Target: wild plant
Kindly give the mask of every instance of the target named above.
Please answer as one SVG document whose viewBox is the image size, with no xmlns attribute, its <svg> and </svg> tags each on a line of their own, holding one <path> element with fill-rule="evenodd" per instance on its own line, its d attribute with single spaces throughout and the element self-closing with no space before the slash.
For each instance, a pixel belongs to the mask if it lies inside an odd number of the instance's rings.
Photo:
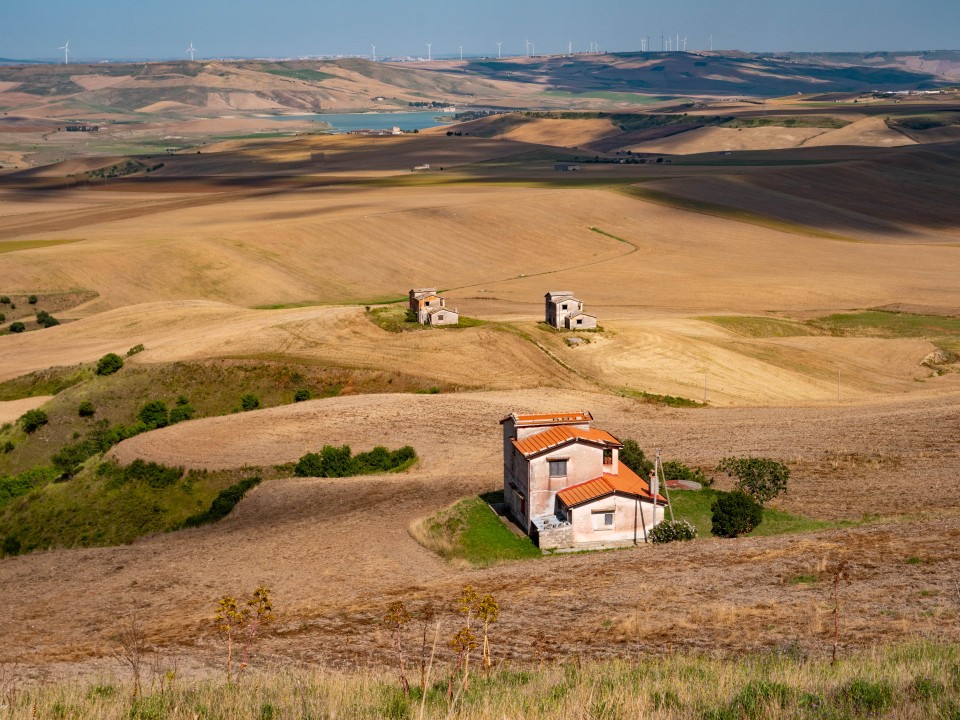
<svg viewBox="0 0 960 720">
<path fill-rule="evenodd" d="M 274 617 L 268 587 L 261 585 L 250 596 L 244 606 L 240 606 L 235 598 L 226 595 L 219 600 L 214 617 L 214 622 L 217 633 L 225 642 L 227 650 L 227 684 L 231 683 L 233 679 L 234 644 L 241 643 L 241 660 L 236 676 L 238 682 L 247 665 L 260 627 L 273 621 Z"/>
<path fill-rule="evenodd" d="M 111 654 L 116 660 L 130 669 L 133 680 L 132 698 L 137 698 L 142 692 L 141 680 L 145 654 L 148 648 L 145 633 L 136 614 L 132 614 L 125 621 L 115 639 L 117 646 L 112 649 Z"/>
<path fill-rule="evenodd" d="M 402 634 L 404 626 L 411 621 L 411 616 L 402 601 L 396 601 L 390 605 L 384 617 L 384 622 L 385 626 L 395 631 L 396 635 L 396 645 L 399 677 L 400 683 L 405 694 L 409 695 L 410 691 L 410 685 L 405 675 L 404 660 L 402 642 Z"/>
</svg>

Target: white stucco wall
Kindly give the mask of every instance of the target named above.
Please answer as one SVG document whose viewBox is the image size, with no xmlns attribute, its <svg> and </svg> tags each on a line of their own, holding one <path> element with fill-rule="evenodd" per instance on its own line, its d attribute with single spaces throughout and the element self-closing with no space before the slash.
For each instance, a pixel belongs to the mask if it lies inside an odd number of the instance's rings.
<svg viewBox="0 0 960 720">
<path fill-rule="evenodd" d="M 655 525 L 663 521 L 665 508 L 661 505 L 657 506 L 655 516 L 653 504 L 649 502 L 639 502 L 634 498 L 612 495 L 571 509 L 574 544 L 587 543 L 622 544 L 635 542 L 640 543 L 644 542 L 644 524 L 647 532 Z M 614 524 L 612 529 L 607 529 L 603 524 L 603 512 L 614 512 Z"/>
</svg>

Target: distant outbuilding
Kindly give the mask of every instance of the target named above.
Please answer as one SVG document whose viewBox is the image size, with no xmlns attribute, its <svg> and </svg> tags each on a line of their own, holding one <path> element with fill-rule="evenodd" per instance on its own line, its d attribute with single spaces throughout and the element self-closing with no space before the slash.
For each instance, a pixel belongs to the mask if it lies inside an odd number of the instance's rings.
<svg viewBox="0 0 960 720">
<path fill-rule="evenodd" d="M 551 291 L 545 294 L 545 322 L 558 329 L 593 329 L 597 327 L 597 317 L 583 312 L 584 303 L 577 299 L 572 291 Z"/>
<path fill-rule="evenodd" d="M 442 325 L 459 325 L 459 314 L 457 309 L 452 309 L 447 308 L 445 299 L 437 294 L 436 288 L 414 288 L 409 291 L 409 300 L 410 308 L 419 323 L 433 326 Z"/>
</svg>

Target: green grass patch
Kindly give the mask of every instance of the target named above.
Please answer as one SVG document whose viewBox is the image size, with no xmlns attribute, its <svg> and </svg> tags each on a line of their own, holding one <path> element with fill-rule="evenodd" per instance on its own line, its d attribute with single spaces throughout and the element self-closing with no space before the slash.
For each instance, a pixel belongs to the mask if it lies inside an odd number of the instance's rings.
<svg viewBox="0 0 960 720">
<path fill-rule="evenodd" d="M 81 239 L 63 239 L 61 240 L 22 240 L 4 241 L 0 242 L 0 254 L 32 249 L 48 247 L 79 242 Z"/>
<path fill-rule="evenodd" d="M 274 75 L 310 82 L 318 83 L 324 80 L 333 79 L 338 77 L 332 74 L 308 68 L 295 68 L 277 64 L 279 65 L 262 66 L 260 69 L 264 72 Z"/>
<path fill-rule="evenodd" d="M 78 366 L 60 366 L 34 372 L 0 383 L 0 401 L 6 401 L 46 395 L 56 395 L 64 390 L 94 377 L 92 366 L 76 365 Z"/>
<path fill-rule="evenodd" d="M 603 99 L 615 102 L 628 103 L 638 105 L 651 105 L 676 99 L 671 96 L 645 95 L 644 94 L 609 91 L 590 91 L 581 93 L 558 90 L 548 90 L 538 93 L 543 96 L 576 99 Z"/>
<path fill-rule="evenodd" d="M 542 557 L 542 553 L 527 536 L 520 537 L 510 530 L 492 510 L 488 502 L 502 502 L 502 491 L 464 499 L 443 511 L 411 525 L 411 533 L 418 542 L 446 559 L 464 561 L 475 567 L 487 567 L 502 561 Z"/>
<path fill-rule="evenodd" d="M 712 517 L 711 506 L 721 491 L 706 487 L 698 491 L 675 489 L 669 490 L 675 518 L 687 520 L 697 528 L 700 537 L 711 537 Z M 769 536 L 847 527 L 853 527 L 855 523 L 847 521 L 828 521 L 812 519 L 773 508 L 764 507 L 762 523 L 749 534 L 753 536 Z"/>
<path fill-rule="evenodd" d="M 852 123 L 841 118 L 826 116 L 763 116 L 761 117 L 739 117 L 724 123 L 722 127 L 733 128 L 750 128 L 771 127 L 840 129 Z"/>
<path fill-rule="evenodd" d="M 856 242 L 853 239 L 827 232 L 811 227 L 742 209 L 699 200 L 690 199 L 664 192 L 634 185 L 618 187 L 617 191 L 629 196 L 686 211 L 720 217 L 731 220 L 760 226 L 788 233 L 826 239 Z"/>
<path fill-rule="evenodd" d="M 646 403 L 677 408 L 696 408 L 707 407 L 707 403 L 700 402 L 684 397 L 652 393 L 625 388 L 620 391 L 620 395 L 634 398 Z"/>
<path fill-rule="evenodd" d="M 712 323 L 732 332 L 745 337 L 754 338 L 809 336 L 822 334 L 819 330 L 804 323 L 776 318 L 749 316 L 701 316 L 699 320 Z"/>
<path fill-rule="evenodd" d="M 49 474 L 27 492 L 11 499 L 0 508 L 0 536 L 4 554 L 12 555 L 59 547 L 98 546 L 125 544 L 147 534 L 178 529 L 189 517 L 208 512 L 221 490 L 228 488 L 250 473 L 249 469 L 217 472 L 191 471 L 136 461 L 125 468 L 114 463 L 89 464 L 74 478 L 66 482 L 50 481 Z"/>
<path fill-rule="evenodd" d="M 954 317 L 871 310 L 850 313 L 836 314 L 810 320 L 808 324 L 830 334 L 838 336 L 850 336 L 892 338 L 960 338 L 960 318 Z"/>
<path fill-rule="evenodd" d="M 624 239 L 607 232 L 596 227 L 590 226 L 589 230 L 598 234 L 605 236 L 636 248 L 634 244 Z"/>
<path fill-rule="evenodd" d="M 435 330 L 454 330 L 487 325 L 488 321 L 460 315 L 458 325 L 443 325 L 435 326 L 425 325 L 408 319 L 407 312 L 408 308 L 404 305 L 389 305 L 391 306 L 376 307 L 369 310 L 366 315 L 374 324 L 386 331 L 396 333 Z"/>
</svg>

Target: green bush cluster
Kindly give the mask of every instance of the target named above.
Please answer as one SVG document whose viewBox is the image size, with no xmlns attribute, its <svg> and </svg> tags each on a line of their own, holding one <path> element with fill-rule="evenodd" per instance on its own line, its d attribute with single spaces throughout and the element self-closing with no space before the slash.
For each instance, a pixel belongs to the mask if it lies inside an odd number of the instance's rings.
<svg viewBox="0 0 960 720">
<path fill-rule="evenodd" d="M 0 297 L 0 304 L 11 304 L 11 300 L 9 296 L 3 295 L 1 296 Z"/>
<path fill-rule="evenodd" d="M 681 462 L 671 460 L 662 463 L 663 476 L 665 480 L 673 481 L 680 480 L 685 480 L 700 483 L 701 485 L 708 486 L 712 484 L 712 479 L 708 479 L 702 469 L 697 468 L 693 469 Z"/>
<path fill-rule="evenodd" d="M 36 320 L 39 325 L 46 328 L 52 327 L 60 324 L 59 321 L 45 310 L 41 310 L 36 315 Z"/>
<path fill-rule="evenodd" d="M 246 494 L 251 489 L 261 482 L 261 477 L 255 476 L 238 482 L 220 491 L 206 511 L 189 516 L 183 522 L 181 527 L 185 528 L 196 527 L 218 521 L 227 516 Z"/>
<path fill-rule="evenodd" d="M 721 537 L 734 538 L 740 535 L 749 533 L 761 523 L 763 510 L 761 504 L 749 494 L 738 490 L 727 493 L 720 493 L 712 505 L 712 534 Z"/>
<path fill-rule="evenodd" d="M 368 452 L 353 455 L 349 445 L 338 447 L 325 444 L 320 453 L 309 453 L 301 457 L 294 468 L 294 474 L 299 477 L 340 477 L 396 471 L 409 466 L 416 458 L 416 454 L 412 446 L 404 446 L 392 452 L 380 445 Z"/>
<path fill-rule="evenodd" d="M 21 333 L 25 331 L 26 327 L 24 323 L 20 321 L 14 321 L 9 327 L 9 331 L 12 333 Z"/>
<path fill-rule="evenodd" d="M 31 304 L 36 304 L 38 301 L 38 296 L 34 294 L 33 294 L 28 297 L 28 303 Z"/>
<path fill-rule="evenodd" d="M 678 520 L 666 521 L 666 520 L 653 527 L 649 534 L 649 539 L 655 544 L 663 544 L 678 541 L 687 541 L 697 538 L 697 530 L 688 520 Z"/>
<path fill-rule="evenodd" d="M 78 415 L 81 417 L 90 417 L 94 416 L 95 412 L 95 408 L 92 402 L 88 400 L 85 400 L 80 403 L 78 407 Z"/>
<path fill-rule="evenodd" d="M 18 422 L 26 433 L 31 434 L 41 427 L 49 422 L 49 417 L 45 411 L 38 409 L 32 409 L 24 413 L 18 420 Z"/>
<path fill-rule="evenodd" d="M 311 399 L 312 395 L 309 389 L 301 388 L 296 391 L 294 397 L 294 402 L 301 402 L 306 401 Z"/>
<path fill-rule="evenodd" d="M 56 471 L 49 467 L 37 467 L 23 472 L 18 475 L 0 478 L 0 508 L 13 499 L 29 492 L 35 488 L 48 483 L 56 478 Z"/>
<path fill-rule="evenodd" d="M 99 359 L 96 369 L 96 374 L 101 375 L 109 375 L 118 371 L 123 367 L 124 363 L 123 359 L 115 353 L 108 353 Z"/>
<path fill-rule="evenodd" d="M 155 489 L 167 488 L 177 482 L 184 474 L 184 467 L 172 467 L 153 462 L 147 462 L 137 458 L 129 466 L 122 466 L 113 462 L 102 463 L 97 469 L 97 476 L 107 479 L 109 487 L 116 488 L 131 482 L 141 483 Z"/>
<path fill-rule="evenodd" d="M 255 395 L 251 393 L 247 393 L 242 396 L 240 400 L 240 409 L 245 412 L 254 410 L 260 408 L 260 399 Z"/>
</svg>

